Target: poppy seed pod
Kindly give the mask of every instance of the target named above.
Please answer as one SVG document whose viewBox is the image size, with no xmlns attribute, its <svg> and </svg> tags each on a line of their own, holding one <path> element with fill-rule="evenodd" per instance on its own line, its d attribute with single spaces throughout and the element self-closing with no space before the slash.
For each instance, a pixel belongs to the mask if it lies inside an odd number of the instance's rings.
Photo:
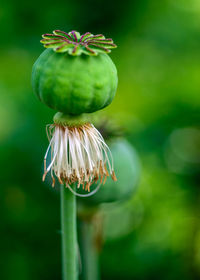
<svg viewBox="0 0 200 280">
<path fill-rule="evenodd" d="M 111 39 L 106 39 L 102 34 L 94 35 L 88 32 L 82 35 L 75 31 L 67 33 L 56 29 L 52 34 L 44 34 L 41 42 L 47 49 L 42 53 L 33 66 L 32 77 L 32 82 L 33 90 L 41 101 L 49 107 L 58 111 L 54 118 L 54 124 L 47 126 L 47 134 L 50 143 L 44 158 L 44 170 L 43 181 L 49 171 L 51 174 L 53 187 L 55 183 L 55 175 L 61 184 L 64 184 L 72 190 L 70 186 L 72 185 L 90 192 L 90 187 L 93 183 L 104 184 L 108 175 L 115 181 L 117 180 L 115 175 L 112 155 L 102 136 L 96 128 L 91 124 L 89 114 L 84 114 L 95 112 L 109 105 L 114 98 L 117 87 L 118 80 L 116 67 L 107 53 L 116 46 Z M 48 155 L 50 155 L 50 163 L 47 164 Z"/>
<path fill-rule="evenodd" d="M 117 182 L 113 182 L 109 177 L 104 186 L 102 186 L 96 194 L 81 201 L 83 203 L 83 206 L 90 207 L 95 207 L 103 203 L 115 202 L 125 200 L 131 197 L 138 185 L 140 180 L 141 166 L 139 157 L 136 150 L 130 143 L 123 138 L 113 138 L 109 145 L 112 153 L 115 164 L 115 170 L 117 174 Z M 91 186 L 91 192 L 95 188 L 95 184 Z M 85 209 L 80 207 L 84 214 Z"/>
<path fill-rule="evenodd" d="M 97 111 L 109 105 L 112 101 L 115 95 L 118 81 L 116 68 L 113 62 L 107 53 L 115 46 L 111 39 L 105 39 L 103 35 L 93 35 L 89 33 L 81 36 L 78 32 L 64 33 L 58 30 L 51 34 L 44 34 L 42 42 L 47 49 L 41 54 L 33 66 L 32 79 L 33 90 L 41 101 L 51 108 L 63 113 L 73 115 L 78 115 L 84 113 L 89 113 Z"/>
</svg>

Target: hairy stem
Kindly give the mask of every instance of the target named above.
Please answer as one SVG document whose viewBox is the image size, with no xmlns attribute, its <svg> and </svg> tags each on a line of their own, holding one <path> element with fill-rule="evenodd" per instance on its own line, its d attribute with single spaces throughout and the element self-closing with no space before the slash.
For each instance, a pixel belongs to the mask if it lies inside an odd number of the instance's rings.
<svg viewBox="0 0 200 280">
<path fill-rule="evenodd" d="M 63 280 L 76 280 L 78 279 L 77 250 L 77 238 L 76 215 L 76 197 L 71 193 L 69 189 L 65 188 L 65 186 L 61 185 L 61 223 L 62 239 L 61 237 L 62 243 L 62 262 L 63 276 Z"/>
</svg>

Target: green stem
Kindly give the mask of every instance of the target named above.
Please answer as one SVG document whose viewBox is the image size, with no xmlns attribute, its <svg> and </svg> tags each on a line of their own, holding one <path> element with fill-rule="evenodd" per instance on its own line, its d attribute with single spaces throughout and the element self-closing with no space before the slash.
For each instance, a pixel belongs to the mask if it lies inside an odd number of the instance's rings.
<svg viewBox="0 0 200 280">
<path fill-rule="evenodd" d="M 95 245 L 94 238 L 94 228 L 92 223 L 91 222 L 82 220 L 80 223 L 80 234 L 82 265 L 82 275 L 81 279 L 84 280 L 98 280 L 100 279 L 99 274 L 99 258 L 97 249 Z"/>
<path fill-rule="evenodd" d="M 76 215 L 76 197 L 71 193 L 69 189 L 65 188 L 65 186 L 61 185 L 61 215 L 62 247 L 62 262 L 63 276 L 63 280 L 76 280 L 78 279 L 77 264 L 77 238 Z"/>
</svg>

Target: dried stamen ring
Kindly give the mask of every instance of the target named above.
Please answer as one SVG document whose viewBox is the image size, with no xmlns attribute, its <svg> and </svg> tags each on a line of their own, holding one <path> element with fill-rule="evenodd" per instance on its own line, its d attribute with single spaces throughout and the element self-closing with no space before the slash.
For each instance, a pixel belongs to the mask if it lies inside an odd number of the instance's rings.
<svg viewBox="0 0 200 280">
<path fill-rule="evenodd" d="M 100 182 L 104 184 L 108 176 L 111 176 L 115 182 L 116 178 L 114 171 L 112 156 L 110 150 L 99 131 L 90 123 L 81 120 L 75 121 L 67 117 L 68 121 L 63 116 L 63 114 L 58 113 L 54 119 L 55 123 L 47 127 L 47 133 L 50 142 L 44 159 L 44 169 L 43 182 L 48 172 L 51 172 L 52 182 L 52 186 L 56 185 L 54 176 L 56 176 L 61 184 L 65 184 L 67 187 L 75 184 L 77 188 L 81 188 L 86 191 L 90 192 L 90 186 L 94 183 Z M 46 164 L 47 157 L 50 152 L 51 154 L 51 160 L 48 166 Z"/>
</svg>

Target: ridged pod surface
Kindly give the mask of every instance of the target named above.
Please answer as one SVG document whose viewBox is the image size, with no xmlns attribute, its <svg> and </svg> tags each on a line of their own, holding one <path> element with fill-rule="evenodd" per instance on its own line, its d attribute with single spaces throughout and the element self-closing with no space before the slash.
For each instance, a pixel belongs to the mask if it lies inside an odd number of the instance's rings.
<svg viewBox="0 0 200 280">
<path fill-rule="evenodd" d="M 116 68 L 110 57 L 106 53 L 101 53 L 96 56 L 83 55 L 77 56 L 72 56 L 67 53 L 57 53 L 51 49 L 46 49 L 39 57 L 33 66 L 32 77 L 32 81 L 33 89 L 41 101 L 51 108 L 64 113 L 74 115 L 78 115 L 84 113 L 89 113 L 97 111 L 109 105 L 112 101 L 115 95 L 118 81 Z"/>
</svg>

